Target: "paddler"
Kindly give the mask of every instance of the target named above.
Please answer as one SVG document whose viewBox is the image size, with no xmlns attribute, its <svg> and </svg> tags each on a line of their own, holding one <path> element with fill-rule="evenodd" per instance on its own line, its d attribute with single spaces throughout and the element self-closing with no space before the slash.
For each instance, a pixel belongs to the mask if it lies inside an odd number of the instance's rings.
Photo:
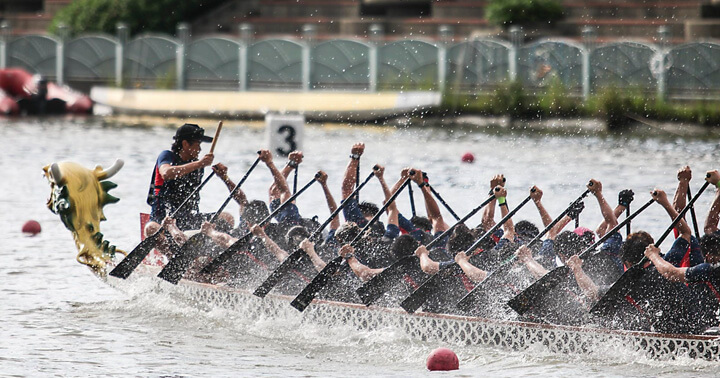
<svg viewBox="0 0 720 378">
<path fill-rule="evenodd" d="M 204 135 L 204 129 L 195 124 L 186 123 L 177 129 L 170 150 L 162 151 L 158 157 L 153 171 L 148 198 L 148 202 L 152 207 L 150 221 L 146 225 L 146 231 L 159 228 L 162 221 L 165 217 L 175 211 L 193 192 L 201 183 L 203 176 L 203 168 L 211 165 L 215 156 L 211 152 L 199 158 L 202 142 L 212 142 L 213 138 Z M 209 219 L 213 214 L 199 212 L 200 195 L 196 193 L 178 212 L 175 216 L 177 227 L 181 230 L 199 229 L 203 221 Z M 220 221 L 232 227 L 234 220 L 230 214 L 224 212 L 219 217 Z"/>
</svg>

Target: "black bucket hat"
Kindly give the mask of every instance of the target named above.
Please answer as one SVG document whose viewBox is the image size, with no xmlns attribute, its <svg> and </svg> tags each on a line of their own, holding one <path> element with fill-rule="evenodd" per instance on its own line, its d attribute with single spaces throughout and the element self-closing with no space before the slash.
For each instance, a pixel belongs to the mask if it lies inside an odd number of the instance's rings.
<svg viewBox="0 0 720 378">
<path fill-rule="evenodd" d="M 204 135 L 204 129 L 199 127 L 197 124 L 192 124 L 186 123 L 177 129 L 176 133 L 173 139 L 178 140 L 184 140 L 191 141 L 198 140 L 202 142 L 212 142 L 214 138 Z"/>
</svg>

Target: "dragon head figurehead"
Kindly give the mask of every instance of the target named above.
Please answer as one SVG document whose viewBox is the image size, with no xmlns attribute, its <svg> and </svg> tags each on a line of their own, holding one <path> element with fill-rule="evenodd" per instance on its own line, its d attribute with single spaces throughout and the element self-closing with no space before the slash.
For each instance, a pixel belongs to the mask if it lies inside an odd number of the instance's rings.
<svg viewBox="0 0 720 378">
<path fill-rule="evenodd" d="M 66 228 L 71 231 L 78 250 L 77 261 L 92 268 L 97 274 L 104 274 L 106 265 L 112 258 L 116 252 L 126 254 L 102 239 L 103 235 L 100 231 L 100 222 L 106 219 L 103 212 L 103 205 L 116 202 L 120 200 L 107 192 L 116 187 L 114 183 L 106 180 L 118 172 L 123 166 L 123 160 L 117 160 L 109 169 L 105 170 L 100 166 L 96 166 L 94 170 L 88 169 L 76 163 L 68 162 L 53 163 L 43 168 L 45 176 L 49 181 L 51 188 L 51 193 L 47 205 L 52 212 L 58 214 Z"/>
</svg>

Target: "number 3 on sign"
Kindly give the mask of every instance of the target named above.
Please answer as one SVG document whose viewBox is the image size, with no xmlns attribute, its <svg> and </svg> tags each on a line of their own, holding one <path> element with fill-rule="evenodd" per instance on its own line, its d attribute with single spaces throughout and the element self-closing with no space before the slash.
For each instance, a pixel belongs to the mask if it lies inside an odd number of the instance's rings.
<svg viewBox="0 0 720 378">
<path fill-rule="evenodd" d="M 293 114 L 270 114 L 266 116 L 266 128 L 268 139 L 269 149 L 281 156 L 286 156 L 290 153 L 297 150 L 302 150 L 302 146 L 304 130 L 305 119 L 303 115 Z"/>
</svg>

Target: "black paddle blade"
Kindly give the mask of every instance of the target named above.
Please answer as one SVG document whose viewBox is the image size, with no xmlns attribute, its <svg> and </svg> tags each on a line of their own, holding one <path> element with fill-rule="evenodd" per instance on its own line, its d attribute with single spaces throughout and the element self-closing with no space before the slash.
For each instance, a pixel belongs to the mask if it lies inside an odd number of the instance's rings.
<svg viewBox="0 0 720 378">
<path fill-rule="evenodd" d="M 158 275 L 158 277 L 173 284 L 177 284 L 183 276 L 194 260 L 198 253 L 211 239 L 205 234 L 199 233 L 188 239 L 182 247 L 171 259 Z"/>
<path fill-rule="evenodd" d="M 283 261 L 279 267 L 275 269 L 261 285 L 257 287 L 253 294 L 263 299 L 278 283 L 285 275 L 293 270 L 304 254 L 303 249 L 297 249 Z"/>
<path fill-rule="evenodd" d="M 292 306 L 301 312 L 305 310 L 321 289 L 325 287 L 331 276 L 337 272 L 341 265 L 343 258 L 338 256 L 326 264 L 325 268 L 314 277 L 310 284 L 307 285 L 294 299 L 291 303 Z"/>
<path fill-rule="evenodd" d="M 136 269 L 155 246 L 157 243 L 161 230 L 154 234 L 150 235 L 139 244 L 109 273 L 112 276 L 125 279 Z"/>
<path fill-rule="evenodd" d="M 608 290 L 590 310 L 590 313 L 594 315 L 603 316 L 611 315 L 617 301 L 622 300 L 629 293 L 632 288 L 634 283 L 646 273 L 645 269 L 638 266 L 639 265 L 634 265 L 626 271 L 623 274 Z"/>
<path fill-rule="evenodd" d="M 463 273 L 461 269 L 457 264 L 453 264 L 434 275 L 427 280 L 417 289 L 401 302 L 400 306 L 409 313 L 413 313 L 425 303 L 428 299 L 434 295 L 441 289 L 446 288 L 447 278 Z"/>
<path fill-rule="evenodd" d="M 211 274 L 216 271 L 237 252 L 243 247 L 251 240 L 252 234 L 248 233 L 239 239 L 204 267 L 200 272 L 202 274 Z"/>
<path fill-rule="evenodd" d="M 406 274 L 410 274 L 410 270 L 416 270 L 421 272 L 418 256 L 406 256 L 397 261 L 357 289 L 356 292 L 359 296 L 365 305 L 370 305 L 386 292 L 395 287 Z"/>
<path fill-rule="evenodd" d="M 496 269 L 481 282 L 479 283 L 456 304 L 456 307 L 460 310 L 466 312 L 470 312 L 475 309 L 476 309 L 480 302 L 481 298 L 485 297 L 487 289 L 493 288 L 504 283 L 510 271 L 513 267 L 515 261 L 511 261 L 502 265 Z"/>
<path fill-rule="evenodd" d="M 530 309 L 533 305 L 539 301 L 551 290 L 559 284 L 568 280 L 570 274 L 570 269 L 566 266 L 561 266 L 550 271 L 530 286 L 525 290 L 514 297 L 507 303 L 509 307 L 516 311 L 520 315 L 522 315 Z"/>
</svg>

